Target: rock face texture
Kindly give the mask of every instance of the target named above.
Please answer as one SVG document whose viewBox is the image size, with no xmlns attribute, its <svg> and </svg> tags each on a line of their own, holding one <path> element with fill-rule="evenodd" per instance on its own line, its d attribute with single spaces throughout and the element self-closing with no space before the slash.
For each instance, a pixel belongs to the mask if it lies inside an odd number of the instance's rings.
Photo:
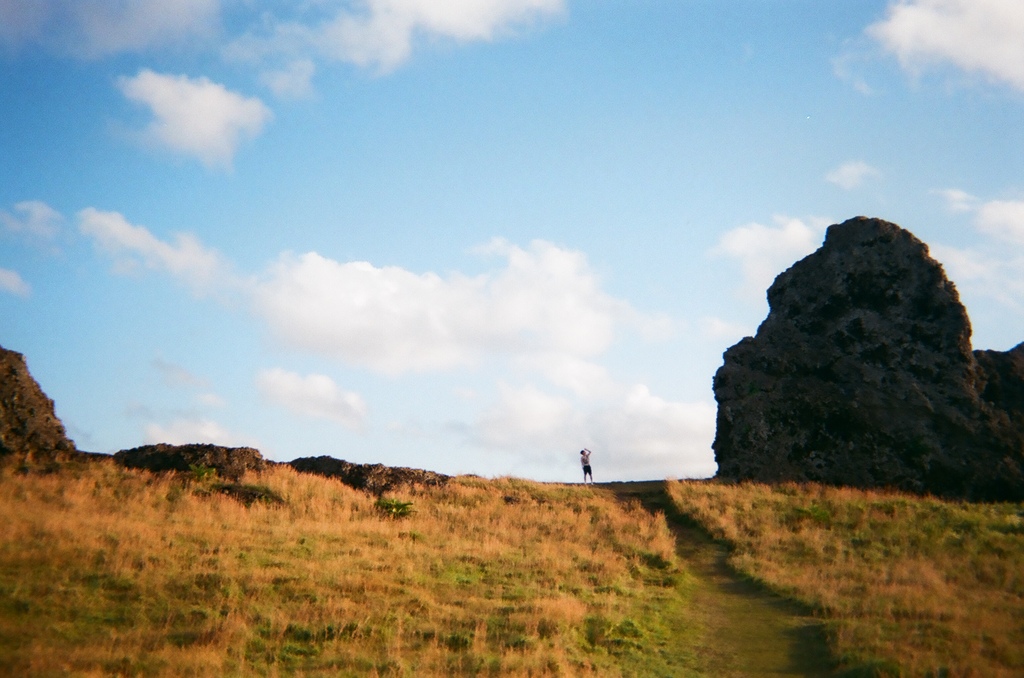
<svg viewBox="0 0 1024 678">
<path fill-rule="evenodd" d="M 189 471 L 193 465 L 215 469 L 219 477 L 234 482 L 239 481 L 247 471 L 262 471 L 268 464 L 257 449 L 246 447 L 226 447 L 209 444 L 195 444 L 179 445 L 158 444 L 142 446 L 118 452 L 113 455 L 116 462 L 125 467 L 143 469 L 155 472 L 168 471 Z"/>
<path fill-rule="evenodd" d="M 356 464 L 326 456 L 295 459 L 287 463 L 298 471 L 336 478 L 348 486 L 379 495 L 403 485 L 416 484 L 430 486 L 445 485 L 451 476 L 423 470 L 400 467 L 390 467 L 379 464 Z"/>
<path fill-rule="evenodd" d="M 67 436 L 63 425 L 55 413 L 53 401 L 46 396 L 29 372 L 23 355 L 0 347 L 0 463 L 13 463 L 45 466 L 58 463 L 77 455 L 76 446 Z"/>
<path fill-rule="evenodd" d="M 909 232 L 890 222 L 860 217 L 829 227 L 823 247 L 779 275 L 768 291 L 769 314 L 756 333 L 728 349 L 713 382 L 718 411 L 715 451 L 720 477 L 768 482 L 807 481 L 862 487 L 890 487 L 921 493 L 977 500 L 1024 500 L 1024 343 L 1007 352 L 971 351 L 971 326 L 956 290 L 924 244 Z"/>
</svg>

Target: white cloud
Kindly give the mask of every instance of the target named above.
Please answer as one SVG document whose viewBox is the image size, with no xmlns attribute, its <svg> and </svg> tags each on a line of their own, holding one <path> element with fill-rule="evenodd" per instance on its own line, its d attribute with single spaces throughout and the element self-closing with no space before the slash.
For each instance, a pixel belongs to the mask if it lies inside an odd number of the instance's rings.
<svg viewBox="0 0 1024 678">
<path fill-rule="evenodd" d="M 284 99 L 304 99 L 313 96 L 312 77 L 317 69 L 310 59 L 296 59 L 280 70 L 266 71 L 261 74 L 260 80 L 265 85 L 278 97 Z"/>
<path fill-rule="evenodd" d="M 957 213 L 974 213 L 974 226 L 981 232 L 1007 244 L 1024 245 L 1024 201 L 1004 200 L 984 201 L 960 189 L 951 188 L 932 192 L 942 196 L 946 201 L 948 209 Z"/>
<path fill-rule="evenodd" d="M 991 201 L 981 205 L 977 213 L 976 222 L 977 227 L 984 233 L 1003 241 L 1024 245 L 1024 201 Z"/>
<path fill-rule="evenodd" d="M 523 366 L 541 372 L 550 383 L 568 390 L 579 397 L 587 399 L 601 399 L 613 393 L 617 386 L 606 368 L 591 361 L 564 354 L 552 353 L 526 357 L 520 362 Z"/>
<path fill-rule="evenodd" d="M 211 36 L 216 30 L 219 18 L 220 0 L 175 0 L 171 2 L 157 2 L 147 0 L 0 0 L 0 43 L 16 48 L 26 44 L 37 43 L 59 51 L 89 58 L 168 45 L 192 38 Z"/>
<path fill-rule="evenodd" d="M 970 291 L 995 300 L 1018 313 L 1024 309 L 1024 252 L 983 245 L 978 247 L 963 249 L 937 245 L 929 246 L 933 256 L 942 263 L 948 274 L 962 292 Z"/>
<path fill-rule="evenodd" d="M 752 328 L 744 325 L 733 323 L 717 317 L 708 316 L 701 319 L 699 323 L 699 327 L 703 336 L 713 339 L 729 339 L 734 343 L 744 337 L 753 335 L 756 328 Z"/>
<path fill-rule="evenodd" d="M 205 443 L 226 446 L 258 446 L 251 440 L 228 430 L 218 423 L 209 419 L 193 418 L 180 418 L 172 421 L 168 424 L 151 423 L 146 426 L 144 432 L 144 444 L 155 444 L 164 443 L 178 445 Z"/>
<path fill-rule="evenodd" d="M 825 177 L 826 181 L 834 184 L 846 190 L 851 190 L 860 186 L 866 179 L 880 175 L 877 169 L 862 161 L 851 161 L 843 164 L 827 173 Z"/>
<path fill-rule="evenodd" d="M 513 27 L 564 10 L 564 0 L 456 0 L 442 3 L 434 0 L 367 0 L 365 13 L 359 15 L 343 12 L 322 31 L 323 47 L 339 58 L 364 66 L 376 66 L 383 70 L 389 70 L 406 60 L 411 52 L 414 38 L 418 35 L 453 39 L 460 42 L 490 41 L 499 33 Z"/>
<path fill-rule="evenodd" d="M 619 478 L 711 475 L 710 443 L 714 428 L 713 405 L 672 402 L 653 395 L 644 385 L 621 385 L 593 358 L 607 350 L 620 326 L 659 324 L 603 292 L 584 255 L 538 240 L 523 249 L 498 239 L 476 250 L 479 255 L 501 257 L 501 265 L 482 275 L 416 273 L 397 267 L 379 268 L 364 262 L 341 263 L 314 253 L 282 257 L 261 276 L 245 282 L 224 272 L 220 257 L 193 238 L 180 237 L 173 245 L 156 238 L 146 228 L 129 224 L 121 215 L 89 209 L 81 212 L 82 230 L 105 249 L 135 265 L 167 272 L 191 282 L 202 291 L 214 291 L 226 285 L 249 296 L 252 311 L 279 337 L 292 346 L 389 374 L 446 369 L 498 357 L 520 378 L 530 373 L 548 386 L 499 384 L 497 401 L 470 424 L 452 424 L 479 449 L 509 458 L 496 466 L 522 473 L 532 465 L 538 473 L 550 474 L 550 457 L 583 444 L 602 452 L 604 473 Z M 263 398 L 304 416 L 325 418 L 357 430 L 365 424 L 368 409 L 360 394 L 344 390 L 323 374 L 302 375 L 277 368 L 259 372 L 255 385 Z M 150 440 L 237 440 L 207 419 L 181 418 L 168 425 L 150 424 L 146 434 Z M 159 360 L 153 364 L 172 381 L 199 386 L 198 378 L 176 365 Z M 782 231 L 795 229 L 793 222 L 780 222 Z M 461 394 L 479 403 L 479 394 Z"/>
<path fill-rule="evenodd" d="M 31 288 L 21 277 L 16 271 L 11 270 L 4 268 L 0 268 L 0 290 L 13 295 L 23 297 L 28 297 L 31 292 Z"/>
<path fill-rule="evenodd" d="M 44 202 L 36 200 L 17 202 L 13 208 L 14 214 L 4 211 L 0 211 L 0 224 L 10 233 L 27 238 L 42 241 L 53 241 L 59 233 L 64 220 L 63 216 Z"/>
<path fill-rule="evenodd" d="M 168 272 L 187 282 L 195 291 L 200 292 L 210 289 L 216 281 L 224 279 L 226 265 L 215 251 L 206 249 L 192 234 L 177 233 L 173 245 L 157 238 L 145 227 L 132 225 L 118 212 L 103 212 L 90 207 L 80 211 L 78 215 L 80 232 L 92 238 L 96 245 L 116 258 L 118 270 L 125 272 L 141 267 Z"/>
<path fill-rule="evenodd" d="M 941 196 L 946 200 L 947 207 L 950 211 L 959 213 L 974 211 L 977 207 L 979 200 L 974 196 L 960 189 L 953 188 L 933 191 Z"/>
<path fill-rule="evenodd" d="M 44 2 L 25 2 L 21 0 L 0 0 L 0 42 L 11 47 L 19 47 L 26 43 L 39 40 L 52 12 L 52 6 Z"/>
<path fill-rule="evenodd" d="M 322 22 L 270 21 L 263 37 L 251 33 L 235 41 L 226 50 L 228 57 L 256 61 L 270 54 L 298 55 L 312 52 L 322 56 L 388 72 L 408 59 L 417 41 L 443 39 L 461 42 L 490 41 L 517 28 L 560 14 L 565 10 L 565 0 L 448 0 L 444 2 L 433 0 L 361 0 L 356 10 L 350 4 Z"/>
<path fill-rule="evenodd" d="M 664 331 L 665 317 L 644 314 L 602 292 L 584 254 L 537 240 L 525 249 L 498 239 L 475 251 L 479 254 L 501 256 L 505 265 L 485 275 L 415 273 L 399 267 L 378 268 L 367 262 L 341 263 L 312 252 L 299 256 L 284 254 L 259 277 L 247 281 L 234 275 L 219 255 L 188 234 L 176 234 L 173 245 L 156 237 L 144 227 L 130 224 L 121 214 L 88 208 L 79 213 L 80 231 L 94 239 L 97 246 L 115 257 L 116 270 L 128 272 L 141 267 L 170 273 L 188 283 L 196 294 L 247 294 L 253 311 L 279 339 L 291 346 L 389 374 L 441 370 L 473 364 L 488 356 L 504 356 L 540 366 L 560 383 L 576 389 L 599 389 L 604 378 L 600 369 L 585 362 L 611 346 L 617 327 L 632 327 L 648 338 Z"/>
<path fill-rule="evenodd" d="M 206 407 L 219 408 L 225 407 L 227 403 L 222 397 L 215 393 L 209 392 L 199 394 L 196 398 L 198 403 Z"/>
<path fill-rule="evenodd" d="M 612 477 L 638 479 L 657 477 L 667 469 L 677 469 L 676 474 L 680 477 L 709 477 L 715 473 L 716 466 L 710 453 L 715 431 L 716 406 L 709 403 L 683 403 L 667 401 L 650 393 L 646 386 L 636 384 L 627 394 L 623 402 L 593 414 L 588 419 L 588 427 L 598 449 L 603 448 L 614 454 L 606 462 Z M 597 469 L 597 456 L 594 460 Z"/>
<path fill-rule="evenodd" d="M 582 419 L 568 398 L 547 393 L 533 386 L 513 387 L 503 382 L 498 384 L 499 392 L 499 401 L 482 414 L 474 426 L 474 435 L 478 444 L 487 449 L 530 454 L 545 454 L 554 449 L 571 449 L 580 440 L 584 428 Z"/>
<path fill-rule="evenodd" d="M 269 401 L 283 406 L 295 413 L 308 417 L 328 419 L 339 423 L 352 430 L 361 430 L 367 417 L 367 407 L 361 396 L 357 393 L 344 391 L 338 387 L 332 379 L 324 375 L 314 374 L 304 376 L 278 368 L 262 370 L 257 377 L 257 387 L 262 397 Z"/>
<path fill-rule="evenodd" d="M 145 139 L 176 152 L 196 157 L 208 166 L 230 167 L 237 148 L 243 140 L 254 138 L 261 133 L 265 124 L 271 120 L 272 112 L 257 98 L 247 98 L 203 77 L 195 79 L 182 75 L 178 76 L 159 74 L 144 68 L 135 78 L 123 77 L 118 80 L 118 86 L 127 98 L 148 107 L 155 117 L 143 133 Z"/>
<path fill-rule="evenodd" d="M 709 253 L 713 256 L 724 256 L 737 259 L 744 277 L 738 289 L 742 295 L 754 299 L 764 300 L 766 291 L 777 275 L 797 260 L 817 249 L 821 245 L 825 222 L 817 219 L 809 225 L 802 220 L 775 216 L 776 227 L 765 226 L 756 222 L 735 228 L 723 234 L 718 243 Z"/>
<path fill-rule="evenodd" d="M 904 68 L 916 71 L 926 64 L 948 62 L 965 71 L 984 74 L 991 79 L 1006 83 L 1019 90 L 1024 90 L 1024 6 L 1019 0 L 901 0 L 890 5 L 885 19 L 868 27 L 867 33 L 898 57 Z"/>
<path fill-rule="evenodd" d="M 645 385 L 620 388 L 617 394 L 600 404 L 585 408 L 565 397 L 551 394 L 531 385 L 514 387 L 501 383 L 498 401 L 481 415 L 471 429 L 474 443 L 490 452 L 507 456 L 510 468 L 542 464 L 551 472 L 550 459 L 562 456 L 566 470 L 573 466 L 571 451 L 585 446 L 595 451 L 594 464 L 596 475 L 619 480 L 657 479 L 673 475 L 679 477 L 709 477 L 715 470 L 711 448 L 714 435 L 716 410 L 713 404 L 671 402 L 653 395 Z"/>
<path fill-rule="evenodd" d="M 258 285 L 255 295 L 255 307 L 277 336 L 288 344 L 388 373 L 437 370 L 473 363 L 486 353 L 519 356 L 552 353 L 581 357 L 598 355 L 610 345 L 617 322 L 633 322 L 638 314 L 625 304 L 602 293 L 595 275 L 590 271 L 583 254 L 535 240 L 528 250 L 497 241 L 487 250 L 505 257 L 507 266 L 491 274 L 469 277 L 457 273 L 442 277 L 433 273 L 418 274 L 396 267 L 377 268 L 366 262 L 340 263 L 313 253 L 282 257 Z"/>
<path fill-rule="evenodd" d="M 833 72 L 835 76 L 841 80 L 851 83 L 855 90 L 866 96 L 872 96 L 876 94 L 875 89 L 869 85 L 859 71 L 863 66 L 864 56 L 853 52 L 846 52 L 832 60 Z"/>
<path fill-rule="evenodd" d="M 961 290 L 969 290 L 996 300 L 1003 305 L 1018 311 L 1024 306 L 1024 201 L 983 201 L 959 189 L 936 191 L 945 198 L 953 212 L 973 213 L 973 226 L 986 237 L 971 248 L 959 248 L 936 245 L 929 247 L 935 256 L 942 263 Z"/>
</svg>

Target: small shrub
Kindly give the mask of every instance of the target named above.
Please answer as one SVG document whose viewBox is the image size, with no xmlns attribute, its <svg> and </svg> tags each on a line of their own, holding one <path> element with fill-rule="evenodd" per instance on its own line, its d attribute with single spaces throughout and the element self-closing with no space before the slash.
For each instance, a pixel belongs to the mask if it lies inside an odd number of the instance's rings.
<svg viewBox="0 0 1024 678">
<path fill-rule="evenodd" d="M 379 511 L 387 517 L 394 519 L 407 517 L 415 511 L 412 508 L 413 502 L 404 502 L 398 499 L 381 497 L 376 501 L 375 506 Z"/>
<path fill-rule="evenodd" d="M 280 505 L 286 502 L 278 493 L 266 486 L 237 483 L 222 483 L 216 485 L 213 489 L 237 500 L 248 506 L 258 502 L 270 505 Z"/>
<path fill-rule="evenodd" d="M 217 476 L 217 469 L 200 464 L 190 464 L 189 468 L 191 476 L 191 480 L 198 483 L 202 483 L 208 480 L 211 480 Z"/>
</svg>

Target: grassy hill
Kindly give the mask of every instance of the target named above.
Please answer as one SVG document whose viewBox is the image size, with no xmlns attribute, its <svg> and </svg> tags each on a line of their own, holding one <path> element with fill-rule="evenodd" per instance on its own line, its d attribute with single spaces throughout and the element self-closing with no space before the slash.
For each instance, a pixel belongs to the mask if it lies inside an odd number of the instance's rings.
<svg viewBox="0 0 1024 678">
<path fill-rule="evenodd" d="M 943 676 L 1024 676 L 1024 504 L 973 504 L 891 493 L 795 484 L 777 486 L 682 482 L 667 485 L 674 506 L 732 549 L 728 560 L 735 570 L 783 595 L 811 607 L 826 622 L 833 654 L 843 664 L 881 675 Z"/>
<path fill-rule="evenodd" d="M 630 496 L 611 487 L 549 485 L 513 479 L 456 478 L 443 488 L 410 488 L 383 501 L 328 479 L 276 466 L 233 495 L 200 469 L 187 478 L 125 470 L 109 462 L 94 462 L 47 475 L 0 471 L 0 668 L 13 675 L 277 676 L 605 675 L 650 676 L 744 675 L 720 650 L 719 631 L 743 619 L 717 619 L 692 548 L 728 548 L 732 564 L 744 574 L 816 610 L 827 630 L 832 653 L 848 670 L 877 674 L 1010 676 L 1024 673 L 1024 526 L 1021 505 L 971 505 L 813 487 L 667 483 L 652 483 Z"/>
<path fill-rule="evenodd" d="M 278 466 L 257 480 L 284 503 L 257 500 L 249 506 L 216 491 L 213 478 L 194 478 L 188 482 L 98 463 L 55 475 L 4 475 L 0 486 L 0 598 L 0 664 L 21 675 L 412 675 L 616 675 L 620 670 L 643 675 L 696 675 L 699 668 L 675 629 L 689 629 L 685 574 L 676 565 L 673 539 L 663 519 L 585 488 L 550 486 L 514 480 L 457 479 L 443 488 L 415 490 L 379 507 L 375 498 L 334 481 Z"/>
</svg>

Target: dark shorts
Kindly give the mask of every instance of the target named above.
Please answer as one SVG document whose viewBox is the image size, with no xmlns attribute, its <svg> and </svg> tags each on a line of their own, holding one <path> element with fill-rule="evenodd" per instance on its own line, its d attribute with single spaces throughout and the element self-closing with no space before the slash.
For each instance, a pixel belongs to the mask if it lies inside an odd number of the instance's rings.
<svg viewBox="0 0 1024 678">
<path fill-rule="evenodd" d="M 592 475 L 591 469 L 591 465 L 585 465 L 582 467 L 584 475 Z"/>
</svg>

